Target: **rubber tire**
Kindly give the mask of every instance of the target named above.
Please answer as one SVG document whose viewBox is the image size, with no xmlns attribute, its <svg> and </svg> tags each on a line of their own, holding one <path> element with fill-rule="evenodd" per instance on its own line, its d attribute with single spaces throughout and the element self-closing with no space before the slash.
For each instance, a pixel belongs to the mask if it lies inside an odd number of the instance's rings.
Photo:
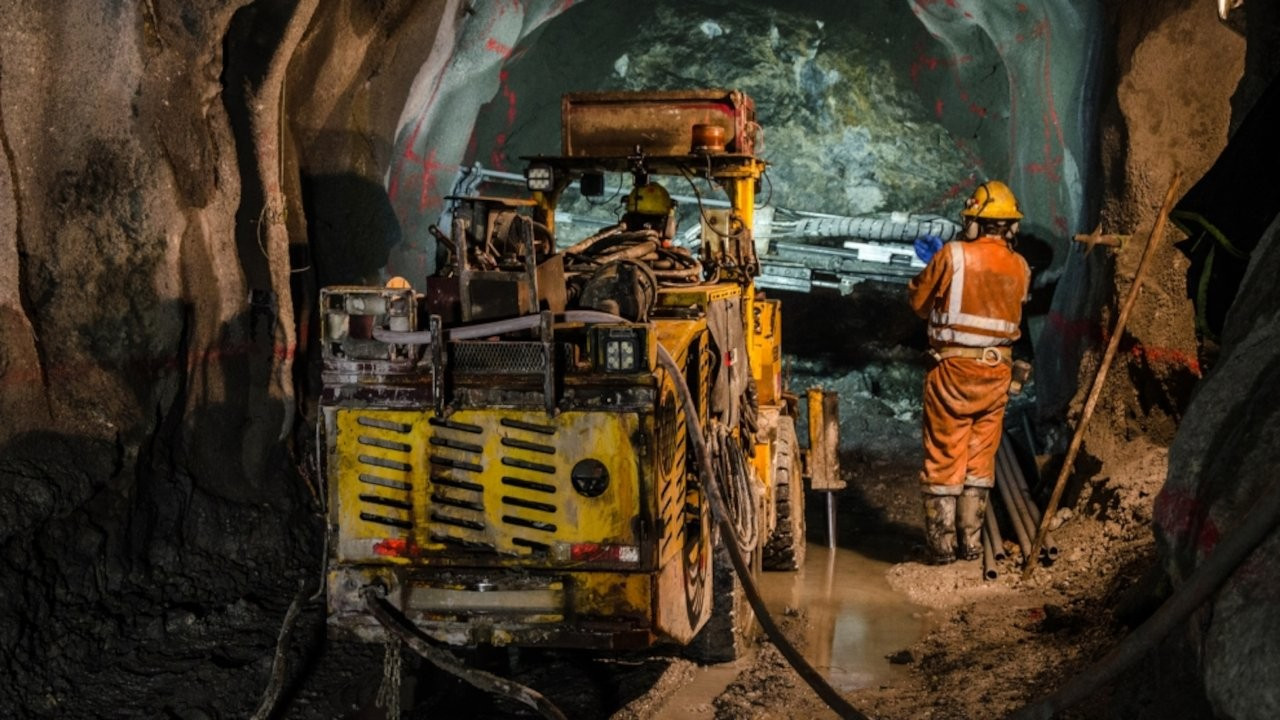
<svg viewBox="0 0 1280 720">
<path fill-rule="evenodd" d="M 713 550 L 713 578 L 712 612 L 707 622 L 684 650 L 685 657 L 701 664 L 711 664 L 731 662 L 745 656 L 754 642 L 759 628 L 741 583 L 734 570 L 722 538 Z M 760 582 L 756 564 L 752 562 L 756 583 Z"/>
<path fill-rule="evenodd" d="M 803 478 L 798 467 L 799 450 L 793 417 L 779 416 L 775 430 L 773 472 L 776 521 L 773 531 L 763 549 L 762 565 L 765 570 L 776 571 L 794 571 L 803 567 L 806 553 L 805 499 Z"/>
</svg>

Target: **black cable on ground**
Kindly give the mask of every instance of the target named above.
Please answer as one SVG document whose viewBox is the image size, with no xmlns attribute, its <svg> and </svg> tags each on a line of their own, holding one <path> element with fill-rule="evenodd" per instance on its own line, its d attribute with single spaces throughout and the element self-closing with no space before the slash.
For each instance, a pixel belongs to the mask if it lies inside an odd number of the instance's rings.
<svg viewBox="0 0 1280 720">
<path fill-rule="evenodd" d="M 1059 712 L 1075 705 L 1111 681 L 1129 666 L 1150 652 L 1171 629 L 1182 622 L 1227 580 L 1229 576 L 1274 529 L 1280 518 L 1280 483 L 1272 486 L 1247 515 L 1235 531 L 1219 542 L 1210 555 L 1191 575 L 1183 585 L 1142 625 L 1123 640 L 1096 664 L 1074 676 L 1057 691 L 1015 712 L 1010 720 L 1047 720 Z"/>
<path fill-rule="evenodd" d="M 279 633 L 269 682 L 258 707 L 253 715 L 251 720 L 266 720 L 274 710 L 285 681 L 285 656 L 289 639 L 295 626 L 301 605 L 306 597 L 306 581 L 299 582 L 299 588 L 287 611 Z"/>
<path fill-rule="evenodd" d="M 842 718 L 857 720 L 869 720 L 867 716 L 857 710 L 828 683 L 805 659 L 786 638 L 773 620 L 751 577 L 751 573 L 735 539 L 725 543 L 730 559 L 743 587 L 747 599 L 766 634 L 801 678 L 813 689 L 826 705 Z M 699 471 L 712 513 L 721 533 L 733 538 L 733 527 L 729 521 L 724 501 L 715 482 L 709 455 L 697 420 L 698 412 L 681 370 L 667 351 L 659 344 L 658 359 L 670 374 L 681 397 L 686 417 L 692 419 L 687 425 L 692 446 L 699 465 Z"/>
<path fill-rule="evenodd" d="M 566 716 L 552 703 L 535 690 L 485 671 L 468 667 L 447 651 L 430 644 L 406 617 L 385 599 L 385 589 L 377 585 L 370 585 L 362 589 L 361 593 L 371 614 L 390 632 L 395 634 L 416 652 L 438 668 L 459 678 L 480 690 L 500 695 L 534 709 L 550 720 L 567 720 Z"/>
</svg>

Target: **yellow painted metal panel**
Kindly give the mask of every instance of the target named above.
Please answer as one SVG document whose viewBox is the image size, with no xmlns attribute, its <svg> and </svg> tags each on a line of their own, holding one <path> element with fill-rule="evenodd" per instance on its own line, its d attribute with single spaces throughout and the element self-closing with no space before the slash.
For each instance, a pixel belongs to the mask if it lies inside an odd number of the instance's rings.
<svg viewBox="0 0 1280 720">
<path fill-rule="evenodd" d="M 380 559 L 387 562 L 407 563 L 407 559 L 376 551 L 378 544 L 407 545 L 413 540 L 412 529 L 424 511 L 419 491 L 425 462 L 424 439 L 425 418 L 420 413 L 411 411 L 372 411 L 339 409 L 336 420 L 337 433 L 333 456 L 330 461 L 331 476 L 337 480 L 331 487 L 331 498 L 341 530 L 337 549 L 339 559 Z"/>
<path fill-rule="evenodd" d="M 638 544 L 635 519 L 641 514 L 641 483 L 649 464 L 648 452 L 636 452 L 636 440 L 642 437 L 639 413 L 569 411 L 552 418 L 538 411 L 503 409 L 465 410 L 441 420 L 426 411 L 340 409 L 334 456 L 340 559 L 403 563 L 454 547 L 486 548 L 504 556 L 528 557 L 534 549 L 547 551 L 555 558 L 567 561 L 567 546 L 577 543 Z M 597 497 L 587 497 L 574 489 L 570 475 L 576 463 L 589 459 L 598 460 L 607 471 L 609 483 Z"/>
<path fill-rule="evenodd" d="M 647 574 L 629 574 L 602 572 L 574 573 L 570 575 L 574 614 L 600 616 L 633 615 L 648 617 L 652 590 L 651 576 Z"/>
<path fill-rule="evenodd" d="M 765 405 L 780 404 L 782 395 L 781 328 L 780 301 L 757 299 L 754 303 L 754 318 L 751 324 L 748 344 L 752 371 L 756 380 L 760 404 Z"/>
<path fill-rule="evenodd" d="M 659 291 L 657 301 L 658 305 L 664 307 L 690 307 L 695 306 L 705 309 L 710 302 L 736 297 L 743 293 L 743 287 L 735 283 L 720 283 L 712 285 L 703 285 L 688 287 L 678 287 L 664 288 Z M 661 326 L 673 321 L 664 319 L 655 324 Z"/>
</svg>

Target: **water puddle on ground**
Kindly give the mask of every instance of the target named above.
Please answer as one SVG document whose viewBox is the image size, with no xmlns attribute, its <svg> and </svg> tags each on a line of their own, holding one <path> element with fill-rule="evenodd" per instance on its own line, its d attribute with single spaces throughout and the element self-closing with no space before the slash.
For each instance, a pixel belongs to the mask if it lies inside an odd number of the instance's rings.
<svg viewBox="0 0 1280 720">
<path fill-rule="evenodd" d="M 841 693 L 890 683 L 908 673 L 907 666 L 891 664 L 886 656 L 912 646 L 924 633 L 929 622 L 928 609 L 910 603 L 905 596 L 892 590 L 884 574 L 893 565 L 853 549 L 837 548 L 833 553 L 827 547 L 809 544 L 805 566 L 798 572 L 765 572 L 758 578 L 763 598 L 780 623 L 788 606 L 804 613 L 805 643 L 802 654 Z M 708 720 L 714 717 L 712 702 L 750 661 L 742 661 L 698 668 L 693 679 L 666 699 L 661 716 L 665 720 Z M 890 557 L 896 550 L 883 548 L 867 547 L 867 551 Z"/>
<path fill-rule="evenodd" d="M 890 664 L 886 656 L 909 647 L 922 636 L 928 625 L 927 609 L 910 603 L 905 596 L 891 589 L 884 574 L 892 565 L 850 549 L 838 548 L 833 553 L 827 547 L 809 544 L 804 568 L 795 573 L 768 572 L 763 574 L 761 592 L 770 611 L 780 619 L 788 606 L 801 610 L 805 617 L 805 645 L 802 654 L 839 690 L 845 692 L 886 683 L 907 672 L 906 666 Z"/>
</svg>

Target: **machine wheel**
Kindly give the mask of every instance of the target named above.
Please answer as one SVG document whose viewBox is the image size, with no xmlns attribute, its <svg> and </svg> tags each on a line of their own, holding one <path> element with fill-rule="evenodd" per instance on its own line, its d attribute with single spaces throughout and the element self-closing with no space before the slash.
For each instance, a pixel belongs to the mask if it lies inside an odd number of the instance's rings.
<svg viewBox="0 0 1280 720">
<path fill-rule="evenodd" d="M 758 627 L 741 581 L 734 569 L 727 547 L 736 540 L 717 529 L 712 550 L 712 604 L 710 618 L 686 648 L 686 655 L 699 663 L 717 663 L 733 661 L 743 656 L 754 640 Z M 725 442 L 713 444 L 726 457 L 716 457 L 712 466 L 721 467 L 721 461 L 737 452 L 742 463 L 727 462 L 723 466 L 728 471 L 737 468 L 746 472 L 751 472 L 736 441 L 726 435 L 721 439 Z M 757 535 L 752 547 L 743 551 L 754 580 L 758 585 L 761 566 L 761 539 Z M 757 499 L 753 505 L 739 509 L 756 517 L 746 525 L 759 527 L 763 498 L 752 493 Z"/>
<path fill-rule="evenodd" d="M 745 655 L 753 640 L 757 630 L 754 613 L 751 608 L 724 545 L 726 539 L 721 537 L 713 552 L 713 604 L 711 614 L 707 622 L 685 649 L 685 655 L 694 661 L 705 664 L 731 662 Z M 748 560 L 757 576 L 758 552 L 752 554 Z"/>
<path fill-rule="evenodd" d="M 764 547 L 762 563 L 765 570 L 790 571 L 803 567 L 806 552 L 804 490 L 803 479 L 798 465 L 799 451 L 793 417 L 779 416 L 776 424 L 773 460 L 774 491 L 776 518 L 774 529 Z"/>
</svg>

